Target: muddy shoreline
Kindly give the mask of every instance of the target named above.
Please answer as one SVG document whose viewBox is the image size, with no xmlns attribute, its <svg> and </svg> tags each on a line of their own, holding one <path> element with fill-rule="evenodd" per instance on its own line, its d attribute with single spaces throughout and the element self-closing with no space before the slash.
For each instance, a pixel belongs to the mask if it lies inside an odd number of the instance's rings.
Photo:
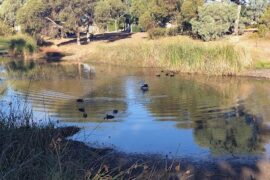
<svg viewBox="0 0 270 180">
<path fill-rule="evenodd" d="M 124 171 L 123 177 L 125 178 L 150 179 L 202 179 L 254 179 L 252 178 L 261 179 L 267 173 L 262 171 L 261 166 L 265 167 L 269 167 L 269 162 L 255 158 L 253 159 L 245 159 L 245 160 L 232 157 L 223 159 L 217 158 L 202 161 L 190 158 L 170 158 L 161 155 L 143 154 L 131 154 L 120 152 L 114 149 L 103 148 L 93 148 L 79 141 L 66 140 L 62 143 L 67 143 L 70 151 L 70 158 L 75 160 L 78 159 L 85 159 L 86 163 L 89 167 L 102 167 L 102 170 L 111 174 L 117 174 Z M 111 170 L 117 170 L 113 173 L 109 173 Z"/>
</svg>

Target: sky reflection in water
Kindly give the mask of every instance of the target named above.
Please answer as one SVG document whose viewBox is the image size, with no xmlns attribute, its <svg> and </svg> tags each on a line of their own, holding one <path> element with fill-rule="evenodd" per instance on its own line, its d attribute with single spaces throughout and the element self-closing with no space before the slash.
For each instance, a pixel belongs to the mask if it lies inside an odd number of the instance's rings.
<svg viewBox="0 0 270 180">
<path fill-rule="evenodd" d="M 114 147 L 121 151 L 136 153 L 148 153 L 175 154 L 182 157 L 190 156 L 200 158 L 249 155 L 250 156 L 263 154 L 268 156 L 268 144 L 269 132 L 268 127 L 270 111 L 270 93 L 269 89 L 270 81 L 264 80 L 237 78 L 205 77 L 197 76 L 178 75 L 174 78 L 163 76 L 161 78 L 155 77 L 156 70 L 146 69 L 134 69 L 99 66 L 95 66 L 95 74 L 87 74 L 82 67 L 75 65 L 64 66 L 42 65 L 31 65 L 31 71 L 23 68 L 24 72 L 30 73 L 34 78 L 29 87 L 29 80 L 22 79 L 16 80 L 15 76 L 22 72 L 19 65 L 15 72 L 10 69 L 8 80 L 1 82 L 0 86 L 8 86 L 7 91 L 2 94 L 2 99 L 8 101 L 16 97 L 23 98 L 28 94 L 28 101 L 33 107 L 37 119 L 41 119 L 45 116 L 55 120 L 60 120 L 60 125 L 75 125 L 85 128 L 72 138 L 97 146 Z M 120 110 L 114 120 L 103 120 L 104 115 L 112 113 L 113 108 Z M 150 86 L 149 92 L 143 93 L 140 89 L 140 83 L 144 79 Z M 84 108 L 89 117 L 84 118 L 77 108 Z M 75 101 L 80 97 L 85 98 L 85 103 L 79 103 Z M 38 77 L 42 72 L 46 78 Z M 50 70 L 45 69 L 50 66 Z M 39 71 L 35 72 L 36 67 Z"/>
</svg>

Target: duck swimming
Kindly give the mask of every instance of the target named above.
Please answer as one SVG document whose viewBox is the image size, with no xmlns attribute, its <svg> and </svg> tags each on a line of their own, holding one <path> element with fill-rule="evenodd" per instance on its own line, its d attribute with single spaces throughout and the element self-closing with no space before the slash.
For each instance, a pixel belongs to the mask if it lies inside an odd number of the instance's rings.
<svg viewBox="0 0 270 180">
<path fill-rule="evenodd" d="M 144 91 L 148 91 L 149 89 L 149 88 L 148 84 L 144 83 L 141 87 L 141 90 Z"/>
<path fill-rule="evenodd" d="M 83 113 L 83 117 L 86 118 L 88 117 L 88 114 L 87 113 Z"/>
<path fill-rule="evenodd" d="M 81 112 L 85 112 L 85 110 L 86 109 L 82 108 L 77 109 Z"/>
<path fill-rule="evenodd" d="M 114 111 L 113 109 L 113 114 L 117 114 L 118 112 L 119 111 L 115 109 Z"/>
<path fill-rule="evenodd" d="M 104 119 L 109 120 L 110 119 L 114 119 L 115 117 L 115 116 L 107 114 L 104 118 Z"/>
<path fill-rule="evenodd" d="M 75 100 L 79 103 L 81 103 L 85 101 L 82 99 L 79 99 Z"/>
</svg>

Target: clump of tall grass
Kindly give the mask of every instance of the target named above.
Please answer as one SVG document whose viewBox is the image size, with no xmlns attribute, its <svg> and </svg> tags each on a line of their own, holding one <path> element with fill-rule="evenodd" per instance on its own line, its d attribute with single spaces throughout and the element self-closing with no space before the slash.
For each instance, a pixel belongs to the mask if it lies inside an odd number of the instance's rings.
<svg viewBox="0 0 270 180">
<path fill-rule="evenodd" d="M 24 58 L 27 58 L 34 53 L 37 49 L 37 43 L 35 39 L 27 35 L 23 34 L 19 34 L 17 35 L 6 37 L 0 37 L 0 42 L 1 46 L 8 50 L 11 55 L 16 56 L 20 56 Z"/>
<path fill-rule="evenodd" d="M 250 66 L 252 61 L 245 49 L 231 45 L 232 44 L 218 42 L 210 43 L 198 42 L 188 38 L 174 37 L 176 38 L 165 38 L 157 40 L 153 40 L 138 42 L 129 42 L 131 43 L 120 42 L 112 44 L 105 44 L 107 45 L 100 44 L 94 49 L 89 60 L 120 65 L 147 67 L 161 67 L 173 70 L 184 72 L 198 73 L 218 75 L 236 74 L 247 67 Z"/>
</svg>

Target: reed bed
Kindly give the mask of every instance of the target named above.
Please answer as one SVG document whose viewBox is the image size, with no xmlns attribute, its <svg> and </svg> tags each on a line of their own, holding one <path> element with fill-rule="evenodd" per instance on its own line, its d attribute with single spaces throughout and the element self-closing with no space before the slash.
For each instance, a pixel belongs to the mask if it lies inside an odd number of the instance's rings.
<svg viewBox="0 0 270 180">
<path fill-rule="evenodd" d="M 10 55 L 15 56 L 20 56 L 26 59 L 30 57 L 37 49 L 37 44 L 35 39 L 27 35 L 23 34 L 17 34 L 19 35 L 15 35 L 6 37 L 0 37 L 0 48 L 8 51 Z"/>
<path fill-rule="evenodd" d="M 237 47 L 231 44 L 223 42 L 216 42 L 208 43 L 196 41 L 188 38 L 178 37 L 166 38 L 155 40 L 135 41 L 121 41 L 113 43 L 101 43 L 96 45 L 93 49 L 89 59 L 91 61 L 121 65 L 141 67 L 158 67 L 165 68 L 168 70 L 174 70 L 184 72 L 217 75 L 230 75 L 239 73 L 246 68 L 251 66 L 252 60 L 248 52 L 243 48 Z"/>
</svg>

